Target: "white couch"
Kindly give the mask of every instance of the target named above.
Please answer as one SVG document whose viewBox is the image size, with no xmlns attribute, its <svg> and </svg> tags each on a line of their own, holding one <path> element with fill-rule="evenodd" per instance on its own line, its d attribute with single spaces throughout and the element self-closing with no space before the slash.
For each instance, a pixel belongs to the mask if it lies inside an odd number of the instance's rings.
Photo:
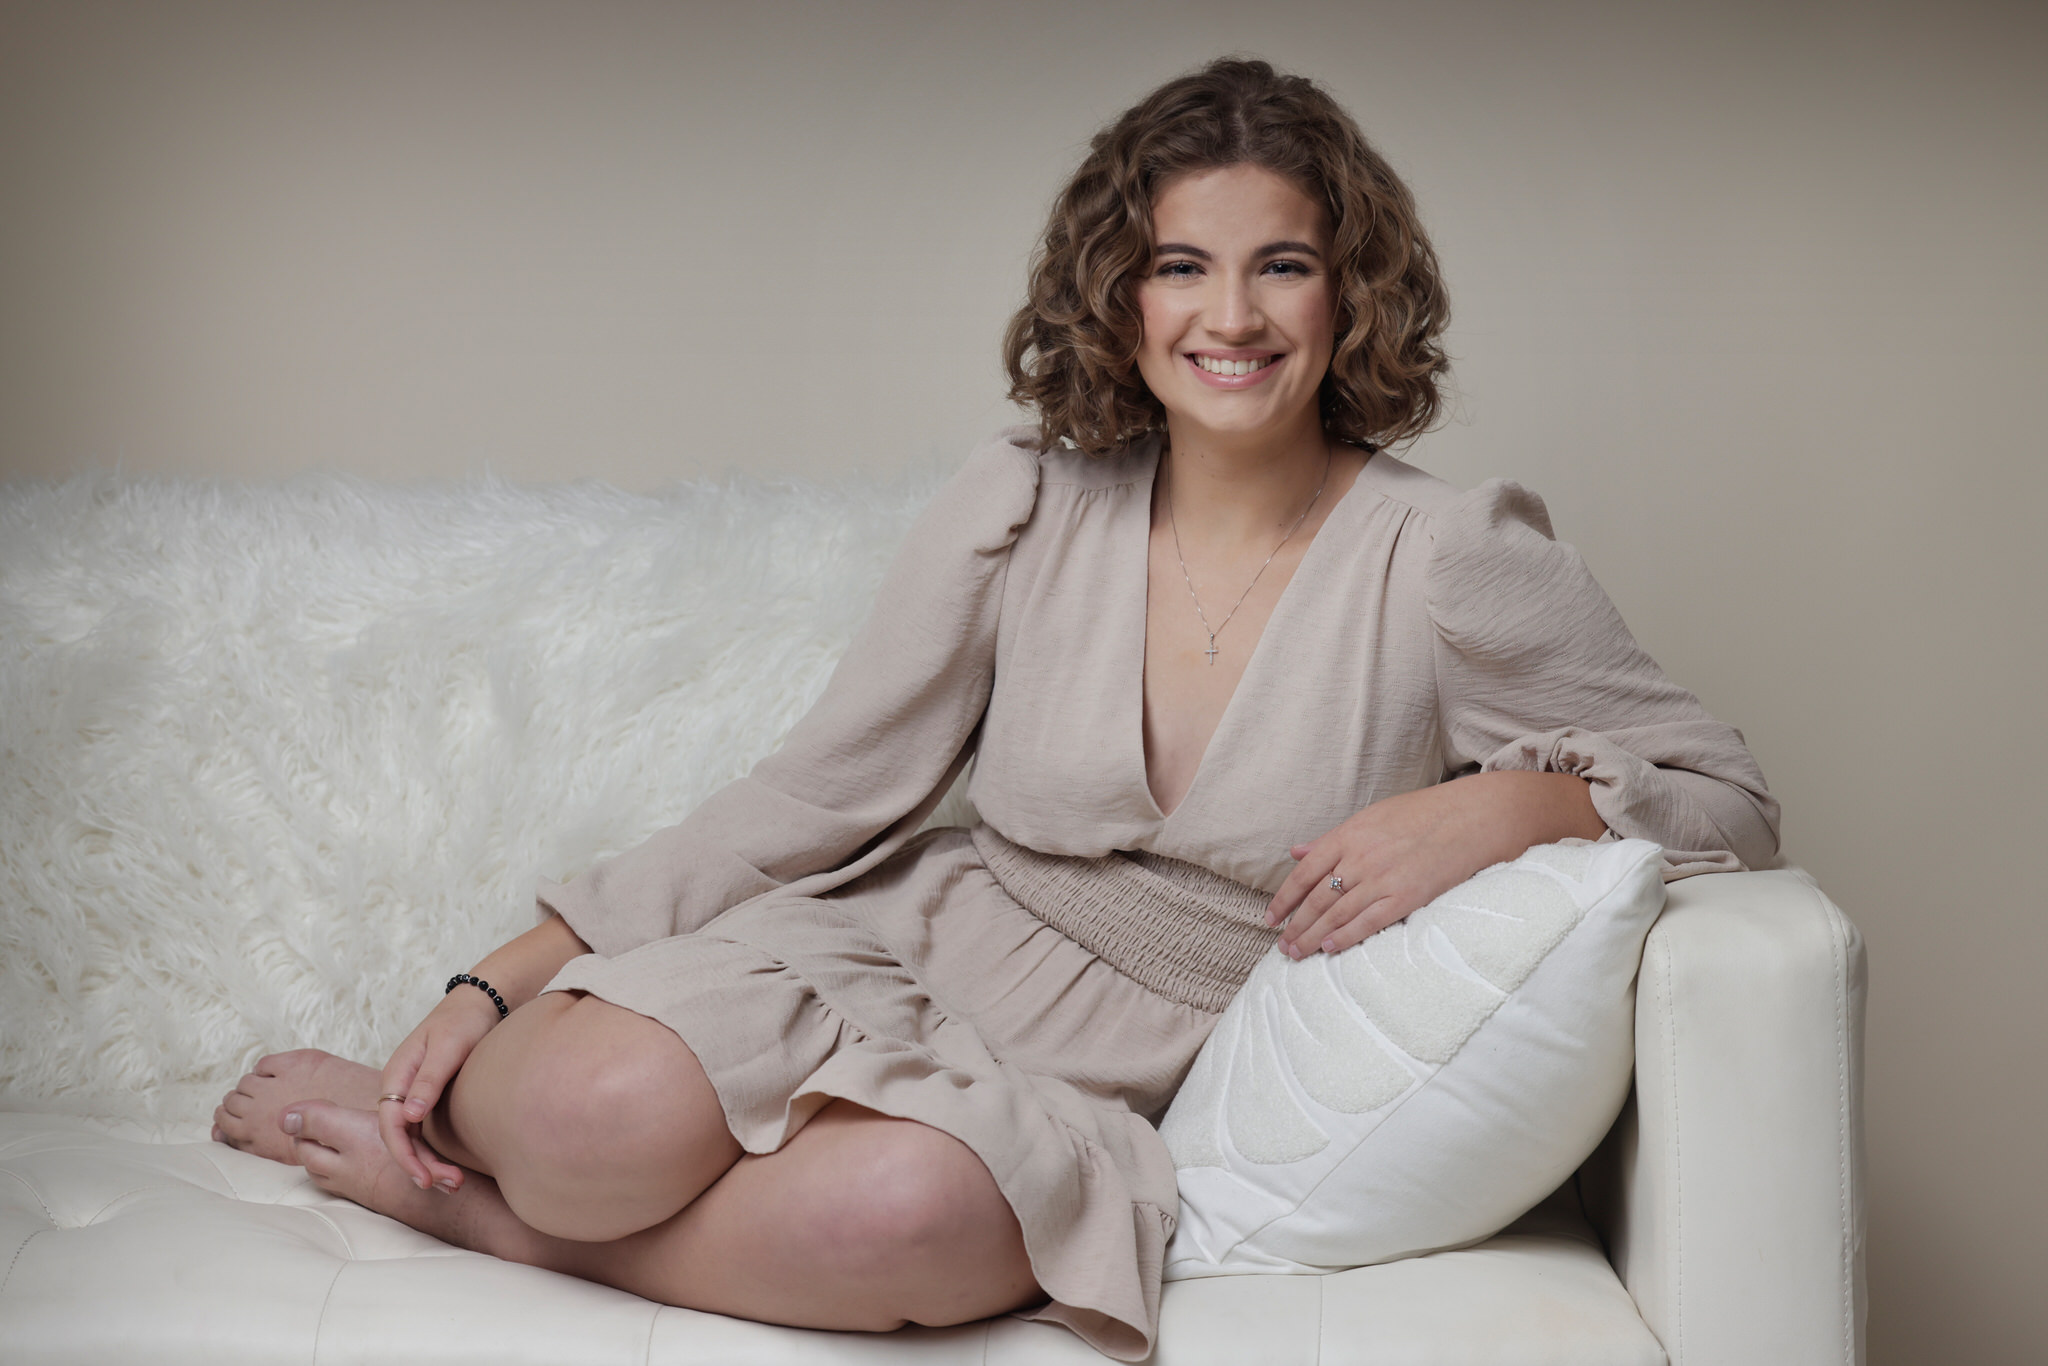
<svg viewBox="0 0 2048 1366">
<path fill-rule="evenodd" d="M 448 974 L 524 923 L 531 875 L 566 872 L 670 819 L 765 748 L 814 693 L 925 484 L 869 488 L 691 487 L 639 499 L 594 486 L 399 488 L 323 479 L 259 488 L 97 479 L 0 487 L 0 1363 L 427 1363 L 1075 1362 L 1101 1359 L 1060 1329 L 1010 1320 L 876 1337 L 782 1329 L 705 1315 L 454 1249 L 313 1188 L 301 1172 L 204 1141 L 207 1108 L 258 1051 L 304 1044 L 379 1059 Z M 1806 876 L 1786 869 L 1678 882 L 1648 942 L 1637 1000 L 1637 1087 L 1621 1122 L 1576 1179 L 1501 1236 L 1474 1248 L 1322 1277 L 1229 1277 L 1166 1286 L 1158 1363 L 1762 1366 L 1862 1361 L 1861 1070 L 1863 959 L 1857 932 Z"/>
</svg>

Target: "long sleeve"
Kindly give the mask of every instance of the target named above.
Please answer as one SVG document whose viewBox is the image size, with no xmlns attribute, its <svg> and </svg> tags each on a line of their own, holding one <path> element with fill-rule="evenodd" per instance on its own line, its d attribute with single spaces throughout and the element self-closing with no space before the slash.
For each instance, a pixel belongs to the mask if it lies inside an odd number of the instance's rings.
<svg viewBox="0 0 2048 1366">
<path fill-rule="evenodd" d="M 1636 642 L 1574 548 L 1555 541 L 1542 500 L 1512 482 L 1495 480 L 1465 496 L 1438 527 L 1427 575 L 1446 771 L 1515 769 L 1572 773 L 1589 781 L 1596 811 L 1617 835 L 1650 839 L 1666 847 L 1666 878 L 1767 865 L 1778 849 L 1779 809 L 1740 733 L 1710 717 L 1694 695 L 1672 682 Z"/>
<path fill-rule="evenodd" d="M 1034 506 L 1039 471 L 1036 456 L 999 438 L 981 446 L 918 518 L 878 592 L 874 607 L 816 703 L 778 749 L 675 825 L 567 883 L 541 882 L 540 908 L 560 914 L 594 951 L 608 955 L 698 928 L 726 909 L 765 891 L 801 883 L 813 893 L 838 885 L 885 858 L 923 823 L 963 764 L 985 709 L 993 678 L 997 620 L 1010 548 Z"/>
</svg>

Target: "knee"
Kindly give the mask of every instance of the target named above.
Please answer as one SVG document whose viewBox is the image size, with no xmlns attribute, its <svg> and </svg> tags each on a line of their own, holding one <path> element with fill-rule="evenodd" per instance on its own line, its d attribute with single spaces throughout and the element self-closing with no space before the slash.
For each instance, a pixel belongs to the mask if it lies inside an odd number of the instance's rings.
<svg viewBox="0 0 2048 1366">
<path fill-rule="evenodd" d="M 897 1266 L 944 1258 L 957 1241 L 973 1232 L 972 1200 L 964 1201 L 954 1169 L 963 1155 L 968 1162 L 976 1161 L 955 1139 L 921 1125 L 904 1122 L 893 1136 L 899 1140 L 866 1155 L 843 1190 L 843 1199 L 830 1208 L 827 1238 L 850 1259 L 886 1257 Z"/>
<path fill-rule="evenodd" d="M 669 1160 L 677 1137 L 690 1129 L 677 1108 L 690 1091 L 675 1075 L 675 1062 L 666 1052 L 683 1046 L 664 1026 L 585 997 L 554 1008 L 522 1042 L 516 1072 L 504 1090 L 502 1121 L 505 1134 L 526 1161 L 563 1169 L 601 1170 Z M 597 1018 L 606 1012 L 628 1019 Z"/>
<path fill-rule="evenodd" d="M 939 1326 L 974 1320 L 1018 1307 L 1038 1294 L 1016 1219 L 982 1162 L 960 1141 L 922 1125 L 904 1122 L 892 1126 L 894 1142 L 880 1145 L 847 1173 L 841 1197 L 827 1207 L 819 1234 L 831 1257 L 854 1274 L 881 1272 L 882 1288 L 872 1306 L 893 1321 Z"/>
</svg>

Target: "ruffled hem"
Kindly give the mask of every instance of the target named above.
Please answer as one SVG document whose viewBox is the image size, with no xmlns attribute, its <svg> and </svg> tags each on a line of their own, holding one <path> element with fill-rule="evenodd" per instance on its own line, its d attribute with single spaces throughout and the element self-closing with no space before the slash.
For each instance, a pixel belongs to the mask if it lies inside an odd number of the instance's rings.
<svg viewBox="0 0 2048 1366">
<path fill-rule="evenodd" d="M 1036 1123 L 1044 1132 L 1020 1152 L 1016 1129 L 991 1142 L 986 1116 L 979 1114 L 971 1093 L 984 1082 L 961 1088 L 958 1074 L 937 1066 L 919 1076 L 907 1075 L 906 1057 L 865 1043 L 838 1053 L 791 1102 L 843 1099 L 889 1116 L 923 1123 L 961 1140 L 984 1162 L 1019 1221 L 1035 1280 L 1048 1296 L 1048 1303 L 1019 1313 L 1019 1317 L 1061 1323 L 1104 1354 L 1120 1361 L 1140 1361 L 1150 1355 L 1156 1329 L 1165 1250 L 1174 1231 L 1174 1216 L 1131 1195 L 1116 1162 L 1098 1141 L 1043 1113 Z M 1068 1151 L 1063 1160 L 1044 1150 L 1063 1141 Z M 1048 1181 L 1058 1189 L 1046 1199 Z"/>
<path fill-rule="evenodd" d="M 748 1153 L 775 1152 L 834 1098 L 939 1129 L 966 1144 L 986 1166 L 1019 1222 L 1034 1275 L 1050 1301 L 1020 1316 L 1061 1323 L 1112 1359 L 1136 1361 L 1149 1355 L 1156 1332 L 1165 1249 L 1172 1236 L 1177 1199 L 1172 1163 L 1155 1131 L 1139 1116 L 1054 1078 L 1024 1072 L 994 1058 L 969 1024 L 945 1017 L 905 971 L 865 953 L 861 972 L 831 984 L 841 990 L 907 998 L 930 1042 L 862 1026 L 898 1022 L 906 1000 L 863 1000 L 844 1010 L 825 1000 L 817 985 L 770 950 L 720 931 L 745 932 L 721 920 L 701 933 L 648 945 L 627 958 L 653 953 L 674 959 L 654 974 L 643 964 L 591 955 L 571 961 L 545 989 L 584 991 L 665 1024 L 690 1044 L 719 1097 L 731 1131 Z M 816 911 L 827 935 L 859 930 L 827 901 L 777 905 L 778 913 Z"/>
</svg>

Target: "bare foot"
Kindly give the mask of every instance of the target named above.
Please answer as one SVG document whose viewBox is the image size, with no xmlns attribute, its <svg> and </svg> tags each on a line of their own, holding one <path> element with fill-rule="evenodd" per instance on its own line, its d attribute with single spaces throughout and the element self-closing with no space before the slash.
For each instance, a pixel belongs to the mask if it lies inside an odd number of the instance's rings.
<svg viewBox="0 0 2048 1366">
<path fill-rule="evenodd" d="M 455 1245 L 537 1265 L 540 1245 L 549 1241 L 516 1221 L 491 1178 L 471 1172 L 458 1190 L 419 1189 L 385 1148 L 374 1110 L 311 1100 L 288 1104 L 280 1118 L 294 1152 L 288 1159 L 304 1166 L 317 1186 Z"/>
<path fill-rule="evenodd" d="M 352 1109 L 374 1111 L 381 1081 L 380 1071 L 319 1050 L 303 1049 L 265 1056 L 257 1061 L 253 1071 L 243 1076 L 214 1113 L 213 1139 L 279 1162 L 298 1163 L 292 1138 L 281 1130 L 278 1120 L 283 1110 L 294 1102 L 321 1098 Z"/>
</svg>

